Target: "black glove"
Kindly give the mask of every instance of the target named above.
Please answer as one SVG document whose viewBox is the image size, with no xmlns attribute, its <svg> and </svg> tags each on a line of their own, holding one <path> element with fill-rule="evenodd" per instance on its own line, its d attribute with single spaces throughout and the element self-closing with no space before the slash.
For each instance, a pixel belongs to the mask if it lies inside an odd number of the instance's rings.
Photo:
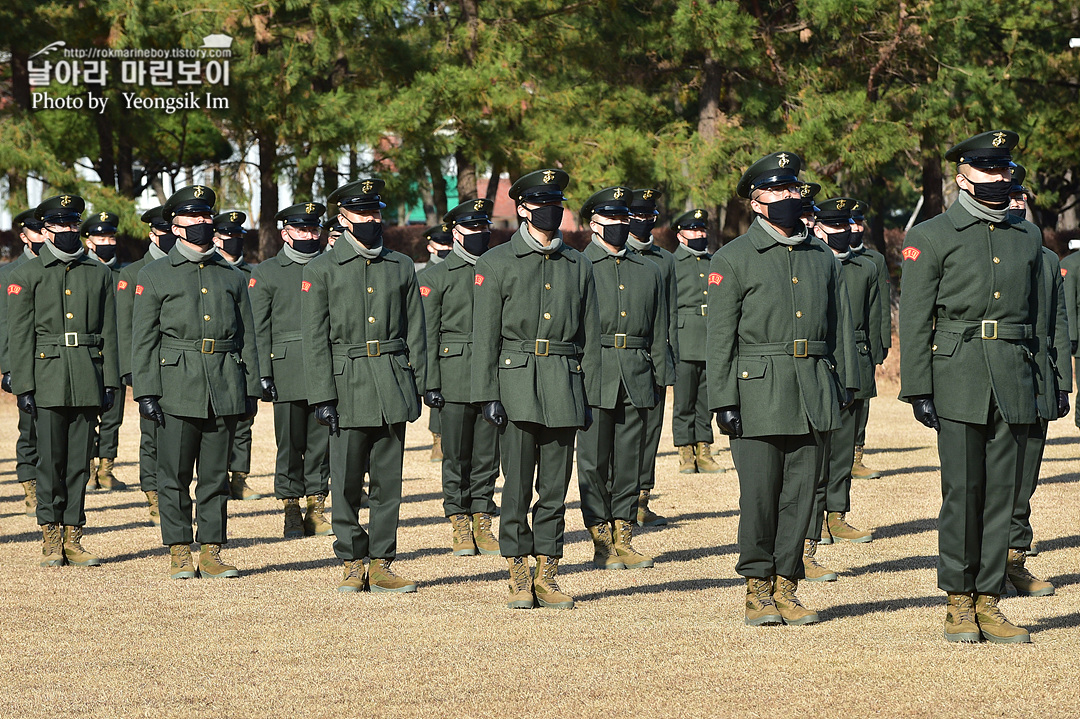
<svg viewBox="0 0 1080 719">
<path fill-rule="evenodd" d="M 737 407 L 729 407 L 718 410 L 716 414 L 717 423 L 722 433 L 733 438 L 738 438 L 742 436 L 743 430 L 741 420 L 741 413 Z"/>
<path fill-rule="evenodd" d="M 589 430 L 593 423 L 593 415 L 592 408 L 586 404 L 585 409 L 585 415 L 583 428 L 584 432 Z"/>
<path fill-rule="evenodd" d="M 4 372 L 0 381 L 0 387 L 3 391 L 8 393 L 12 393 L 10 372 Z"/>
<path fill-rule="evenodd" d="M 483 404 L 482 413 L 484 420 L 498 428 L 504 427 L 507 424 L 508 420 L 504 407 L 500 401 L 496 400 Z"/>
<path fill-rule="evenodd" d="M 916 419 L 925 426 L 934 430 L 940 432 L 940 422 L 932 398 L 928 396 L 912 398 L 911 402 Z"/>
<path fill-rule="evenodd" d="M 423 402 L 427 407 L 435 409 L 442 408 L 445 404 L 444 398 L 439 389 L 429 390 L 424 392 L 423 397 Z"/>
<path fill-rule="evenodd" d="M 245 398 L 245 410 L 243 416 L 243 420 L 250 420 L 254 418 L 258 411 L 258 406 L 259 398 L 257 397 L 249 396 Z"/>
<path fill-rule="evenodd" d="M 160 398 L 153 396 L 145 396 L 137 399 L 140 415 L 161 427 L 165 427 L 165 417 L 160 407 L 158 400 Z"/>
<path fill-rule="evenodd" d="M 331 435 L 340 435 L 339 422 L 339 417 L 334 403 L 330 402 L 324 402 L 315 405 L 315 418 L 318 423 L 329 428 Z"/>
<path fill-rule="evenodd" d="M 654 386 L 654 407 L 659 405 L 664 397 L 664 388 L 660 386 Z"/>
<path fill-rule="evenodd" d="M 854 401 L 855 394 L 852 389 L 849 388 L 844 390 L 843 394 L 839 399 L 839 405 L 841 410 L 845 410 L 849 408 Z"/>
<path fill-rule="evenodd" d="M 887 348 L 883 348 L 882 359 L 882 363 L 887 359 L 889 352 L 889 348 L 885 347 Z"/>
<path fill-rule="evenodd" d="M 1058 400 L 1058 418 L 1063 418 L 1068 414 L 1070 410 L 1069 393 L 1064 391 L 1059 390 L 1057 394 Z"/>
<path fill-rule="evenodd" d="M 260 380 L 260 384 L 262 392 L 262 400 L 268 402 L 276 402 L 279 396 L 273 379 L 270 377 L 262 377 Z"/>
<path fill-rule="evenodd" d="M 20 410 L 29 414 L 35 421 L 37 417 L 37 409 L 33 392 L 27 392 L 17 396 L 17 406 Z"/>
<path fill-rule="evenodd" d="M 1078 349 L 1078 341 L 1072 339 L 1071 344 L 1071 353 L 1074 357 L 1077 353 Z"/>
<path fill-rule="evenodd" d="M 133 383 L 132 377 L 132 373 L 127 373 L 121 376 L 121 383 L 126 386 L 131 387 Z"/>
<path fill-rule="evenodd" d="M 102 405 L 102 414 L 107 412 L 115 405 L 115 395 L 116 391 L 115 388 L 105 387 Z"/>
</svg>

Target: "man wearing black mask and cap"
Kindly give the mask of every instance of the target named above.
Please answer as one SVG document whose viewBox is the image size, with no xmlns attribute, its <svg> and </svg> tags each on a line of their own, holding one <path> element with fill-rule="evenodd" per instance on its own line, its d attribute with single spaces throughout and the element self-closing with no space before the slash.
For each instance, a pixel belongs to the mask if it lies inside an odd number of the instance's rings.
<svg viewBox="0 0 1080 719">
<path fill-rule="evenodd" d="M 916 420 L 938 432 L 942 501 L 939 522 L 938 586 L 949 595 L 943 635 L 951 642 L 1029 643 L 1029 632 L 1007 621 L 998 604 L 1005 587 L 1009 537 L 1017 487 L 1023 475 L 1027 437 L 1038 418 L 1036 377 L 1030 360 L 1039 314 L 1038 298 L 1042 260 L 1042 233 L 1031 223 L 1007 215 L 1011 188 L 1011 151 L 1020 139 L 1014 131 L 989 131 L 963 141 L 946 152 L 945 159 L 956 164 L 957 199 L 946 212 L 913 227 L 905 238 L 900 309 L 901 399 L 912 404 Z"/>
<path fill-rule="evenodd" d="M 418 273 L 425 314 L 428 354 L 427 391 L 432 412 L 440 415 L 443 440 L 442 481 L 444 514 L 451 522 L 453 555 L 468 556 L 477 554 L 498 555 L 501 548 L 492 531 L 492 522 L 495 511 L 494 490 L 499 471 L 499 433 L 496 427 L 484 421 L 479 406 L 471 403 L 471 391 L 474 265 L 488 249 L 493 202 L 484 198 L 464 202 L 449 211 L 443 219 L 453 248 L 445 260 Z"/>
<path fill-rule="evenodd" d="M 284 539 L 330 535 L 334 532 L 325 516 L 325 503 L 329 490 L 328 429 L 316 421 L 313 408 L 307 401 L 307 369 L 304 364 L 301 325 L 301 288 L 305 266 L 320 254 L 320 219 L 326 208 L 319 203 L 305 201 L 277 212 L 276 219 L 283 223 L 280 233 L 284 245 L 278 253 L 255 267 L 248 282 L 260 359 L 262 400 L 273 403 L 277 453 L 274 486 L 275 497 L 284 503 Z M 306 496 L 306 515 L 302 513 L 299 501 Z"/>
<path fill-rule="evenodd" d="M 577 463 L 582 515 L 594 547 L 594 565 L 601 569 L 652 568 L 654 559 L 637 551 L 630 542 L 637 519 L 641 469 L 645 462 L 646 418 L 648 409 L 658 405 L 661 388 L 672 382 L 674 370 L 668 355 L 667 333 L 670 317 L 661 276 L 655 264 L 626 249 L 630 229 L 628 201 L 633 197 L 631 188 L 613 187 L 596 192 L 582 205 L 581 216 L 594 234 L 583 254 L 592 262 L 600 319 L 601 362 L 598 394 L 589 397 L 594 417 L 591 428 L 577 432 Z"/>
<path fill-rule="evenodd" d="M 719 428 L 731 438 L 731 455 L 738 473 L 740 490 L 739 555 L 736 571 L 747 579 L 744 622 L 749 625 L 815 623 L 819 615 L 803 606 L 796 595 L 799 580 L 804 577 L 803 549 L 813 515 L 815 489 L 825 458 L 826 434 L 839 429 L 841 410 L 849 405 L 858 386 L 857 370 L 849 361 L 853 356 L 839 263 L 823 242 L 808 239 L 798 181 L 801 159 L 792 152 L 777 152 L 757 161 L 744 173 L 737 186 L 738 196 L 748 199 L 756 217 L 745 234 L 724 245 L 713 258 L 707 283 L 711 290 L 708 335 L 709 406 L 716 411 Z"/>
<path fill-rule="evenodd" d="M 708 406 L 708 389 L 706 373 L 706 340 L 709 294 L 707 279 L 709 263 L 712 256 L 708 251 L 707 218 L 706 210 L 694 209 L 673 220 L 672 227 L 680 244 L 674 254 L 678 300 L 678 340 L 679 353 L 675 376 L 672 430 L 674 443 L 679 452 L 679 472 L 684 473 L 718 473 L 724 471 L 711 455 L 713 436 L 711 416 Z"/>
<path fill-rule="evenodd" d="M 453 244 L 453 237 L 449 227 L 445 222 L 429 228 L 425 231 L 423 236 L 426 241 L 429 254 L 427 265 L 418 271 L 417 276 L 418 281 L 423 285 L 425 273 L 433 270 L 450 255 Z M 441 409 L 432 407 L 429 411 L 429 429 L 432 434 L 432 448 L 430 458 L 431 462 L 442 462 L 444 458 L 442 443 Z"/>
<path fill-rule="evenodd" d="M 815 213 L 817 209 L 815 203 L 815 198 L 822 188 L 818 183 L 808 182 L 803 182 L 798 187 L 801 200 L 801 219 L 808 229 L 813 230 L 816 222 L 816 218 Z"/>
<path fill-rule="evenodd" d="M 85 204 L 80 196 L 65 194 L 46 199 L 38 207 L 34 216 L 43 223 L 42 234 L 46 240 L 37 258 L 23 263 L 11 274 L 7 287 L 11 384 L 20 410 L 30 415 L 36 423 L 38 445 L 37 518 L 43 532 L 42 566 L 96 566 L 101 561 L 81 546 L 85 516 L 85 495 L 93 444 L 93 431 L 101 413 L 111 409 L 118 386 L 116 318 L 111 273 L 99 262 L 88 258 L 80 241 L 79 220 Z"/>
</svg>

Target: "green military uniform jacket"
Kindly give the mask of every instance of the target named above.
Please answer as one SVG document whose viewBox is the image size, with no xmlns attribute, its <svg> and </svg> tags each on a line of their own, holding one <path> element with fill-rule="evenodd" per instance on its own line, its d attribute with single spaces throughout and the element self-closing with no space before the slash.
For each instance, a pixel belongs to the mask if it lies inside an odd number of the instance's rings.
<svg viewBox="0 0 1080 719">
<path fill-rule="evenodd" d="M 305 264 L 294 262 L 282 248 L 277 255 L 264 261 L 252 270 L 248 284 L 259 354 L 259 367 L 263 377 L 272 377 L 277 390 L 279 402 L 308 401 L 307 372 L 304 360 L 301 326 L 303 285 Z"/>
<path fill-rule="evenodd" d="M 677 327 L 678 357 L 679 361 L 693 361 L 704 362 L 707 358 L 706 338 L 708 319 L 709 287 L 707 279 L 712 255 L 707 253 L 699 257 L 690 252 L 681 242 L 673 254 L 678 298 Z"/>
<path fill-rule="evenodd" d="M 1041 232 L 1031 223 L 1010 217 L 997 224 L 977 219 L 957 201 L 944 213 L 915 226 L 908 233 L 903 251 L 902 298 L 900 310 L 901 400 L 932 395 L 938 415 L 957 422 L 985 424 L 992 396 L 1007 424 L 1029 424 L 1037 421 L 1032 332 L 1036 323 L 1041 262 Z M 1000 339 L 980 339 L 984 335 Z"/>
<path fill-rule="evenodd" d="M 876 323 L 879 300 L 879 280 L 877 268 L 870 259 L 851 253 L 848 258 L 841 261 L 842 273 L 849 303 L 856 354 L 854 359 L 858 368 L 860 381 L 856 399 L 869 399 L 877 395 L 874 368 L 874 364 L 882 355 L 880 324 Z"/>
<path fill-rule="evenodd" d="M 1060 273 L 1064 283 L 1063 291 L 1069 329 L 1069 338 L 1072 343 L 1077 343 L 1080 338 L 1080 315 L 1077 311 L 1080 300 L 1080 293 L 1077 289 L 1080 284 L 1080 251 L 1074 251 L 1060 261 Z"/>
<path fill-rule="evenodd" d="M 744 436 L 796 435 L 837 430 L 841 423 L 839 405 L 842 388 L 859 388 L 858 370 L 847 360 L 853 352 L 839 262 L 824 243 L 810 238 L 795 246 L 780 245 L 766 230 L 758 218 L 750 226 L 747 233 L 724 245 L 713 257 L 708 282 L 711 289 L 708 334 L 708 365 L 709 407 L 714 410 L 732 406 L 740 408 Z"/>
<path fill-rule="evenodd" d="M 155 259 L 149 248 L 143 257 L 121 269 L 116 285 L 116 303 L 119 344 L 119 366 L 121 376 L 132 373 L 132 323 L 134 311 L 135 291 L 137 283 L 138 273 L 149 263 Z"/>
<path fill-rule="evenodd" d="M 886 258 L 883 254 L 869 247 L 865 247 L 853 253 L 859 258 L 870 260 L 875 266 L 878 285 L 878 298 L 872 314 L 872 327 L 879 328 L 879 340 L 873 360 L 875 364 L 881 364 L 884 360 L 884 352 L 879 350 L 890 349 L 892 334 L 891 309 L 891 286 Z"/>
<path fill-rule="evenodd" d="M 43 407 L 89 407 L 102 405 L 104 389 L 120 387 L 117 360 L 116 317 L 111 272 L 101 263 L 83 254 L 70 263 L 62 261 L 47 242 L 38 258 L 22 263 L 9 277 L 7 286 L 9 337 L 8 358 L 12 375 L 12 390 L 15 395 L 33 391 L 36 404 Z"/>
<path fill-rule="evenodd" d="M 417 277 L 423 302 L 427 335 L 427 390 L 440 390 L 446 402 L 471 403 L 472 350 L 474 267 L 452 251 L 443 261 L 425 268 L 418 273 Z"/>
<path fill-rule="evenodd" d="M 312 404 L 335 401 L 342 428 L 374 427 L 417 420 L 420 413 L 418 388 L 425 386 L 426 346 L 424 315 L 412 259 L 383 247 L 378 256 L 370 260 L 361 256 L 350 239 L 343 235 L 329 251 L 309 262 L 304 269 L 301 291 L 303 349 L 307 375 L 308 401 Z"/>
<path fill-rule="evenodd" d="M 667 333 L 668 349 L 668 358 L 672 368 L 676 366 L 679 360 L 678 330 L 679 304 L 674 254 L 653 244 L 644 250 L 630 250 L 653 262 L 658 267 L 662 279 L 669 318 L 669 324 Z M 670 378 L 671 382 L 665 384 L 674 385 L 675 376 L 673 372 Z"/>
<path fill-rule="evenodd" d="M 1067 313 L 1065 303 L 1064 280 L 1057 255 L 1050 248 L 1042 247 L 1042 272 L 1040 278 L 1038 321 L 1035 331 L 1037 344 L 1035 359 L 1038 375 L 1037 394 L 1037 410 L 1040 418 L 1048 420 L 1058 420 L 1057 391 L 1072 392 L 1072 368 L 1070 360 Z"/>
<path fill-rule="evenodd" d="M 638 408 L 649 408 L 656 404 L 656 388 L 674 383 L 674 370 L 668 355 L 667 331 L 670 320 L 661 276 L 655 264 L 628 250 L 619 258 L 592 240 L 583 253 L 593 264 L 593 274 L 598 305 L 601 339 L 600 395 L 589 398 L 591 405 L 611 410 L 618 406 L 620 385 L 624 388 L 630 404 Z"/>
<path fill-rule="evenodd" d="M 10 372 L 7 354 L 9 337 L 7 301 L 8 295 L 6 291 L 10 277 L 14 270 L 27 261 L 35 258 L 28 247 L 24 247 L 24 252 L 0 269 L 0 372 Z"/>
<path fill-rule="evenodd" d="M 211 409 L 218 417 L 244 414 L 246 397 L 260 397 L 258 353 L 246 277 L 215 252 L 200 261 L 189 260 L 181 253 L 179 241 L 164 258 L 150 262 L 139 272 L 135 294 L 132 336 L 133 395 L 137 398 L 152 396 L 159 397 L 162 411 L 173 416 L 207 418 Z"/>
<path fill-rule="evenodd" d="M 477 403 L 501 400 L 510 421 L 536 423 L 549 428 L 584 426 L 586 403 L 595 405 L 600 394 L 600 336 L 598 308 L 591 261 L 565 244 L 549 255 L 534 250 L 521 234 L 528 231 L 523 223 L 507 243 L 488 250 L 477 262 L 474 292 L 472 399 Z"/>
</svg>

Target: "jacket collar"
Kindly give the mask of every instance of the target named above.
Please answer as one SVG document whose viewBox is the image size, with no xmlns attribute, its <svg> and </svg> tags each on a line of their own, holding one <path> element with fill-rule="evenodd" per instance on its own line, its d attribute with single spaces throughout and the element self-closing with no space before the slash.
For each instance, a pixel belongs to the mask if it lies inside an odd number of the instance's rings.
<svg viewBox="0 0 1080 719">
<path fill-rule="evenodd" d="M 51 266 L 57 264 L 62 264 L 66 262 L 53 252 L 48 243 L 44 243 L 40 254 L 38 255 L 45 266 Z M 72 266 L 89 260 L 87 253 L 83 252 L 84 253 L 71 262 Z M 97 260 L 92 261 L 97 262 Z"/>
<path fill-rule="evenodd" d="M 635 251 L 628 248 L 626 252 L 621 256 L 617 257 L 596 244 L 595 242 L 590 241 L 586 247 L 582 254 L 594 263 L 601 262 L 607 259 L 621 259 L 640 264 L 643 262 Z"/>
<path fill-rule="evenodd" d="M 678 242 L 678 246 L 673 254 L 677 260 L 694 259 L 699 259 L 697 255 L 690 252 L 682 242 Z M 711 259 L 712 254 L 707 252 L 700 257 L 700 259 Z"/>
<path fill-rule="evenodd" d="M 177 244 L 168 252 L 168 257 L 172 266 L 178 266 L 186 262 L 194 262 L 183 255 L 180 251 L 178 245 L 181 240 L 177 240 Z M 220 254 L 215 251 L 202 260 L 200 264 L 215 264 L 226 267 L 232 267 Z"/>
<path fill-rule="evenodd" d="M 473 265 L 471 265 L 461 257 L 454 252 L 451 252 L 440 264 L 445 265 L 448 271 L 451 271 L 464 268 L 473 269 Z"/>
<path fill-rule="evenodd" d="M 333 257 L 337 264 L 342 265 L 361 256 L 354 246 L 349 241 L 343 241 L 339 238 L 332 250 Z M 371 261 L 388 261 L 397 262 L 393 252 L 386 246 L 384 241 L 378 256 Z"/>
<path fill-rule="evenodd" d="M 518 257 L 524 257 L 535 252 L 524 239 L 521 234 L 524 230 L 524 222 L 522 226 L 518 228 L 512 236 L 510 242 L 512 248 Z M 563 237 L 562 246 L 549 256 L 564 258 L 571 262 L 577 262 L 574 253 L 566 251 L 569 246 L 566 243 L 565 238 Z"/>
</svg>

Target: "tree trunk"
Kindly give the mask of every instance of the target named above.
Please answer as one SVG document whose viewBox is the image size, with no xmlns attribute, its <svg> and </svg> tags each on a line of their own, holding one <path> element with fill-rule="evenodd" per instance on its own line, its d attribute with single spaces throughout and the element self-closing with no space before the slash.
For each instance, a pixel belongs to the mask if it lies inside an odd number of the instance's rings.
<svg viewBox="0 0 1080 719">
<path fill-rule="evenodd" d="M 258 226 L 259 250 L 259 260 L 273 256 L 281 247 L 280 235 L 277 231 L 275 216 L 278 211 L 278 195 L 276 161 L 276 135 L 272 129 L 260 128 L 255 135 L 259 146 L 260 202 L 260 210 Z"/>
<path fill-rule="evenodd" d="M 448 212 L 447 184 L 442 172 L 441 163 L 438 158 L 429 158 L 427 162 L 427 167 L 431 181 L 432 193 L 432 201 L 434 212 L 437 216 L 436 223 Z"/>
<path fill-rule="evenodd" d="M 485 198 L 495 203 L 497 196 L 501 181 L 501 176 L 503 169 L 503 162 L 501 156 L 496 156 L 493 160 L 489 178 L 485 194 Z"/>
<path fill-rule="evenodd" d="M 117 183 L 119 192 L 125 197 L 133 199 L 137 198 L 142 188 L 136 186 L 134 175 L 132 139 L 129 130 L 130 111 L 121 106 L 119 112 L 117 139 Z"/>
<path fill-rule="evenodd" d="M 337 162 L 337 158 L 326 155 L 322 155 L 321 162 L 323 173 L 323 189 L 322 196 L 327 198 L 339 185 L 339 176 Z"/>
<path fill-rule="evenodd" d="M 304 143 L 297 157 L 297 169 L 296 184 L 294 190 L 294 199 L 298 201 L 305 201 L 312 197 L 317 165 L 309 162 L 312 150 L 312 146 L 308 143 Z M 301 169 L 302 164 L 305 168 Z"/>
<path fill-rule="evenodd" d="M 93 163 L 101 183 L 112 190 L 116 188 L 116 165 L 113 139 L 114 131 L 110 112 L 97 112 L 93 114 L 99 147 L 97 161 Z M 103 96 L 103 87 L 99 85 L 87 85 L 88 95 L 95 98 L 99 101 Z"/>
<path fill-rule="evenodd" d="M 924 134 L 921 139 L 922 169 L 923 196 L 924 200 L 921 217 L 927 219 L 934 217 L 944 211 L 944 203 L 942 189 L 942 170 L 940 149 L 937 143 L 933 141 Z"/>
<path fill-rule="evenodd" d="M 702 70 L 703 80 L 699 100 L 698 132 L 699 142 L 699 151 L 705 153 L 717 141 L 719 130 L 720 110 L 719 106 L 723 80 L 721 65 L 712 57 L 711 52 L 707 51 Z M 714 250 L 729 238 L 722 236 L 719 207 L 706 204 L 705 209 L 709 210 L 708 223 L 709 246 Z"/>
<path fill-rule="evenodd" d="M 468 200 L 477 199 L 476 166 L 460 149 L 455 152 L 455 159 L 457 167 L 457 179 L 458 203 L 463 202 Z"/>
<path fill-rule="evenodd" d="M 720 236 L 722 245 L 745 233 L 753 219 L 750 211 L 748 202 L 738 197 L 732 197 L 726 204 L 724 225 Z"/>
<path fill-rule="evenodd" d="M 28 52 L 24 50 L 18 50 L 12 49 L 10 62 L 11 70 L 11 92 L 16 103 L 22 110 L 29 110 L 31 106 L 31 90 L 29 82 L 28 65 Z"/>
</svg>

